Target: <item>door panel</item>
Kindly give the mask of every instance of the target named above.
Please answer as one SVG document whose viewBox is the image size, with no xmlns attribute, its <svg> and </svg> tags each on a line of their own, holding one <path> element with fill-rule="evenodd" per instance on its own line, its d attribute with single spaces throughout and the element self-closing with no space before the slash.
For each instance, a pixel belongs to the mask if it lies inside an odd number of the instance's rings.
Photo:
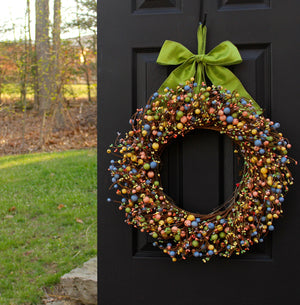
<svg viewBox="0 0 300 305">
<path fill-rule="evenodd" d="M 292 187 L 284 206 L 284 216 L 275 223 L 275 231 L 267 237 L 264 243 L 254 246 L 247 254 L 227 259 L 216 258 L 205 264 L 196 259 L 174 263 L 159 250 L 153 247 L 151 237 L 134 229 L 124 223 L 124 213 L 119 211 L 117 206 L 106 202 L 107 197 L 118 198 L 109 191 L 110 177 L 106 171 L 111 157 L 105 154 L 107 147 L 113 142 L 118 131 L 126 132 L 129 128 L 128 120 L 137 107 L 142 107 L 174 67 L 159 66 L 156 61 L 160 48 L 166 39 L 180 42 L 193 52 L 197 50 L 196 33 L 199 19 L 207 12 L 207 52 L 221 42 L 228 39 L 237 46 L 243 59 L 243 64 L 230 67 L 253 97 L 274 121 L 280 121 L 284 135 L 288 137 L 293 145 L 292 155 L 297 159 L 299 148 L 297 121 L 300 107 L 291 91 L 298 87 L 297 76 L 299 65 L 297 58 L 299 50 L 299 19 L 297 15 L 300 5 L 299 1 L 261 0 L 250 1 L 234 0 L 142 0 L 120 1 L 100 0 L 99 5 L 99 103 L 98 111 L 99 145 L 99 303 L 106 305 L 120 304 L 137 305 L 169 304 L 176 305 L 190 304 L 271 305 L 285 304 L 287 293 L 293 300 L 293 304 L 300 304 L 297 283 L 289 273 L 299 272 L 299 245 L 295 243 L 300 230 L 297 218 L 300 213 L 297 198 L 300 188 Z M 206 130 L 198 130 L 171 143 L 162 156 L 161 177 L 165 192 L 173 198 L 177 205 L 187 210 L 207 213 L 230 197 L 239 177 L 243 161 L 237 157 L 230 139 L 215 132 Z M 297 167 L 293 172 L 296 179 L 300 172 Z"/>
</svg>

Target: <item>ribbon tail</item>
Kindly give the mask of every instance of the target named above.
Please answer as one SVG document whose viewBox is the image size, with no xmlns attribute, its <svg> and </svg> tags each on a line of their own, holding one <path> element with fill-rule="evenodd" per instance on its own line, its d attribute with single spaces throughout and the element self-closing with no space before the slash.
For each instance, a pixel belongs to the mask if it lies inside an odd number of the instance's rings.
<svg viewBox="0 0 300 305">
<path fill-rule="evenodd" d="M 199 85 L 193 88 L 195 93 L 199 93 L 200 92 L 200 88 L 202 84 L 202 82 L 206 83 L 205 76 L 204 65 L 202 63 L 198 63 L 197 68 L 195 79 L 195 82 Z"/>
<path fill-rule="evenodd" d="M 232 91 L 236 90 L 240 95 L 242 97 L 244 97 L 252 100 L 252 104 L 258 114 L 262 114 L 263 112 L 262 108 L 259 106 L 246 90 L 243 86 L 242 84 L 236 76 L 228 69 L 222 66 L 211 66 L 207 65 L 206 68 L 206 73 L 208 77 L 214 85 L 220 85 L 229 90 Z"/>
<path fill-rule="evenodd" d="M 179 84 L 180 84 L 184 85 L 186 81 L 195 76 L 196 69 L 195 66 L 196 64 L 193 58 L 190 58 L 174 70 L 172 71 L 168 77 L 163 83 L 158 90 L 159 93 L 164 93 L 164 89 L 168 87 L 170 89 L 174 89 L 174 91 Z"/>
</svg>

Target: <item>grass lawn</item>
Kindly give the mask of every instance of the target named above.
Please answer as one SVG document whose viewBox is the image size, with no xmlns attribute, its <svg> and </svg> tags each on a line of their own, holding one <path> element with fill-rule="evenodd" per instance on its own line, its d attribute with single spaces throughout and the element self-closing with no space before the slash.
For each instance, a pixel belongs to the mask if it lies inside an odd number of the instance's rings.
<svg viewBox="0 0 300 305">
<path fill-rule="evenodd" d="M 64 96 L 69 99 L 72 98 L 76 99 L 78 98 L 82 99 L 86 98 L 87 99 L 88 94 L 87 90 L 87 86 L 84 84 L 68 84 L 64 85 Z M 4 99 L 9 100 L 16 100 L 20 99 L 20 89 L 18 85 L 16 84 L 11 83 L 7 84 L 3 84 L 2 87 L 2 93 L 1 97 Z M 91 84 L 91 96 L 94 100 L 96 98 L 97 90 L 97 85 L 95 84 Z M 33 100 L 34 96 L 34 92 L 33 92 L 32 88 L 28 87 L 27 90 L 27 99 L 29 100 Z"/>
<path fill-rule="evenodd" d="M 0 157 L 0 183 L 1 187 L 0 216 L 0 304 L 41 304 L 41 298 L 43 294 L 43 287 L 58 283 L 61 276 L 96 255 L 97 233 L 97 196 L 96 191 L 97 185 L 96 150 L 81 150 L 55 153 L 46 153 Z"/>
</svg>

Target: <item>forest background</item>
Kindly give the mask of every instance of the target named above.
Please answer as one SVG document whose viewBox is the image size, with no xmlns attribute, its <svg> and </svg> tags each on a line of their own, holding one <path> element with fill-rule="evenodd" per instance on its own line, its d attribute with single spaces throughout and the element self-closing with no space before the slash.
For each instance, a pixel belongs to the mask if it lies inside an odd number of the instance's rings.
<svg viewBox="0 0 300 305">
<path fill-rule="evenodd" d="M 13 7 L 5 18 L 1 17 L 0 38 L 0 155 L 27 153 L 41 151 L 54 151 L 92 147 L 96 147 L 96 93 L 97 17 L 97 0 L 22 0 L 24 7 L 20 16 L 21 8 Z"/>
</svg>

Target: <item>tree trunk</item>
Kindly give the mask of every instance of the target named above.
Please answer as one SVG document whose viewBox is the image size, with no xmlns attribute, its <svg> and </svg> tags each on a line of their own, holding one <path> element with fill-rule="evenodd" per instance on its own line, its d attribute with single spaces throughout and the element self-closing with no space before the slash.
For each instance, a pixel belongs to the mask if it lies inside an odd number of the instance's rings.
<svg viewBox="0 0 300 305">
<path fill-rule="evenodd" d="M 30 0 L 27 0 L 26 14 L 25 15 L 27 18 L 27 25 L 25 21 L 25 30 L 27 27 L 28 38 L 28 42 L 27 44 L 27 39 L 26 30 L 25 33 L 25 63 L 24 84 L 22 83 L 23 86 L 21 92 L 21 98 L 22 104 L 24 108 L 23 113 L 23 119 L 22 138 L 22 142 L 21 147 L 23 148 L 25 144 L 26 123 L 27 109 L 27 98 L 26 100 L 27 89 L 28 73 L 31 66 L 32 47 L 31 43 L 30 16 Z"/>
<path fill-rule="evenodd" d="M 36 0 L 36 49 L 37 71 L 37 94 L 39 102 L 39 111 L 41 118 L 41 124 L 40 133 L 41 145 L 42 145 L 45 120 L 46 113 L 50 110 L 51 95 L 50 84 L 50 56 L 49 33 L 49 0 Z"/>
<path fill-rule="evenodd" d="M 63 82 L 62 84 L 61 63 L 61 41 L 60 37 L 61 29 L 61 0 L 54 0 L 54 13 L 53 32 L 52 34 L 53 36 L 53 90 L 54 114 L 53 112 L 54 118 L 54 130 L 56 131 L 64 128 L 65 124 L 63 113 L 62 100 L 62 90 Z"/>
</svg>

